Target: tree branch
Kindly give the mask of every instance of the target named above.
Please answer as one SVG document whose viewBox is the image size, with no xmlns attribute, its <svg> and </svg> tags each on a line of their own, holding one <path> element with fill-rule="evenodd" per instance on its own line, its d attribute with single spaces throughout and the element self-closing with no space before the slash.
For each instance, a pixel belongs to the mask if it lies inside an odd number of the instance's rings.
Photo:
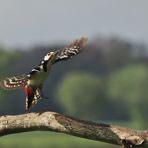
<svg viewBox="0 0 148 148">
<path fill-rule="evenodd" d="M 85 121 L 66 116 L 53 112 L 44 112 L 40 113 L 31 113 L 13 116 L 1 116 L 0 119 L 0 136 L 16 133 L 31 131 L 52 131 L 64 133 L 93 140 L 107 142 L 105 143 L 110 143 L 118 145 L 120 145 L 126 148 L 134 147 L 148 147 L 148 131 L 146 131 L 134 130 L 123 127 L 113 125 L 105 124 L 98 124 L 93 122 Z"/>
</svg>

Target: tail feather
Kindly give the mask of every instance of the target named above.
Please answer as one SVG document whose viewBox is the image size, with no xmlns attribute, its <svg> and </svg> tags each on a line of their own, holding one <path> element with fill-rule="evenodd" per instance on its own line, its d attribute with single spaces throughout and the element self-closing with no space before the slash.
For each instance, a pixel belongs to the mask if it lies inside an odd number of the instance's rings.
<svg viewBox="0 0 148 148">
<path fill-rule="evenodd" d="M 15 76 L 6 78 L 2 80 L 0 80 L 0 87 L 7 90 L 17 89 L 21 87 L 26 85 L 28 78 L 27 79 L 26 75 L 21 75 L 19 76 Z"/>
<path fill-rule="evenodd" d="M 33 93 L 27 95 L 26 98 L 26 110 L 28 110 L 36 104 L 38 103 L 38 102 L 42 97 L 41 90 L 40 89 L 36 89 Z"/>
</svg>

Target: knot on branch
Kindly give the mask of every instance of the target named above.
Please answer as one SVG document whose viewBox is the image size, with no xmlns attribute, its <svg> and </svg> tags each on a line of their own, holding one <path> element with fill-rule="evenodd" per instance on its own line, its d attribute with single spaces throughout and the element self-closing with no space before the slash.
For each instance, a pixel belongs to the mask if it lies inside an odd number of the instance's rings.
<svg viewBox="0 0 148 148">
<path fill-rule="evenodd" d="M 132 135 L 128 137 L 126 137 L 126 138 L 122 140 L 122 145 L 123 143 L 124 148 L 130 148 L 140 145 L 144 142 L 144 139 L 143 138 L 139 136 Z"/>
</svg>

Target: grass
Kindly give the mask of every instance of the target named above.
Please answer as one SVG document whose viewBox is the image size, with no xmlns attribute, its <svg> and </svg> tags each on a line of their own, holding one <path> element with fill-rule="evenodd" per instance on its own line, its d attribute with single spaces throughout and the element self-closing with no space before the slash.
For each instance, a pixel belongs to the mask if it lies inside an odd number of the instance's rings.
<svg viewBox="0 0 148 148">
<path fill-rule="evenodd" d="M 85 139 L 72 136 L 70 136 L 58 133 L 44 132 L 27 132 L 29 133 L 24 133 L 11 135 L 5 136 L 0 138 L 0 148 L 38 148 L 70 148 L 74 147 L 81 148 L 90 148 L 88 147 L 95 148 L 118 148 L 110 144 L 106 144 L 101 142 L 94 141 Z"/>
</svg>

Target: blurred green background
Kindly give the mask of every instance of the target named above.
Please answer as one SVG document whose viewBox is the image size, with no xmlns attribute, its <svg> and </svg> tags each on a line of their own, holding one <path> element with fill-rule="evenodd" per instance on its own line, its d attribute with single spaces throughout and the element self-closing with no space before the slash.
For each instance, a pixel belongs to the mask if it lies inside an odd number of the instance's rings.
<svg viewBox="0 0 148 148">
<path fill-rule="evenodd" d="M 147 117 L 148 97 L 148 49 L 146 45 L 128 41 L 124 39 L 114 37 L 104 38 L 98 37 L 91 39 L 86 49 L 79 55 L 68 61 L 59 63 L 54 66 L 43 90 L 44 94 L 50 99 L 39 102 L 31 111 L 46 111 L 46 110 L 59 112 L 63 114 L 97 122 L 104 122 L 122 125 L 136 129 L 148 129 L 148 115 Z M 29 147 L 33 148 L 38 147 L 76 147 L 85 148 L 90 147 L 94 148 L 98 147 L 103 148 L 108 147 L 112 148 L 116 146 L 111 145 L 66 135 L 47 132 L 31 132 L 29 133 L 25 133 L 7 136 L 0 138 L 0 147 L 4 148 L 8 147 L 13 148 L 21 147 L 24 148 Z M 0 75 L 1 79 L 6 76 L 11 76 L 29 72 L 32 68 L 38 64 L 45 54 L 53 49 L 58 50 L 67 44 L 64 44 L 35 46 L 27 50 L 13 49 L 13 50 L 0 46 Z M 6 91 L 0 90 L 0 115 L 9 114 L 13 115 L 24 113 L 25 96 L 22 90 Z"/>
</svg>

